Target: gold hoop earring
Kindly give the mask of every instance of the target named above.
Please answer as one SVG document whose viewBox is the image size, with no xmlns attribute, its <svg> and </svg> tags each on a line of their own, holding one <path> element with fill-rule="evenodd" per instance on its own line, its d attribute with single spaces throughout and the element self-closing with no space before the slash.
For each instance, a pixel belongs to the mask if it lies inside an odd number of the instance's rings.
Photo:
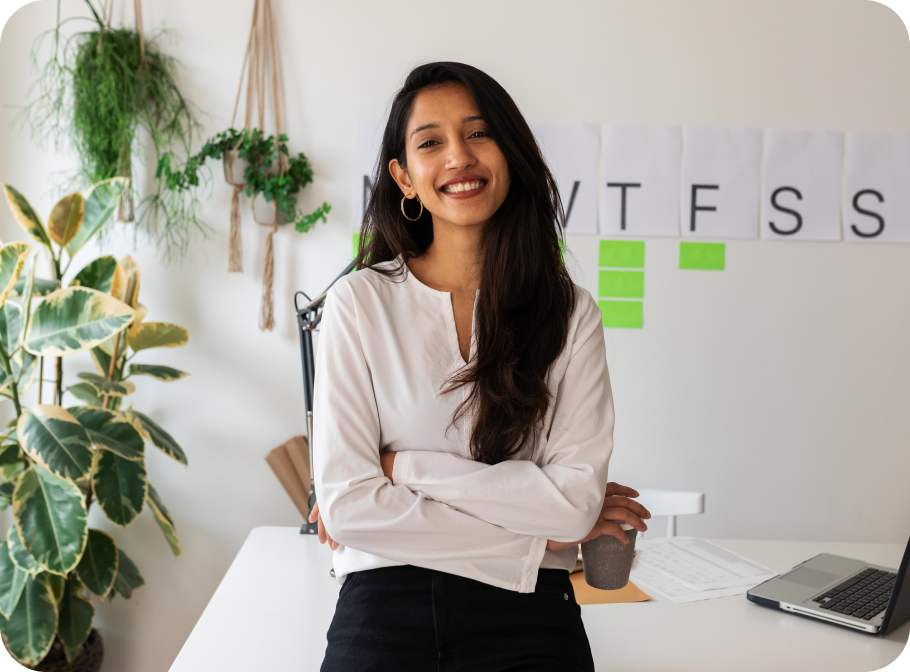
<svg viewBox="0 0 910 672">
<path fill-rule="evenodd" d="M 403 196 L 401 203 L 401 211 L 404 217 L 410 221 L 415 221 L 419 220 L 422 215 L 423 211 L 423 205 L 419 198 L 419 196 L 415 195 L 416 199 L 420 205 L 420 211 L 418 215 L 413 219 L 412 219 L 406 215 L 404 208 L 405 201 L 407 197 Z"/>
</svg>

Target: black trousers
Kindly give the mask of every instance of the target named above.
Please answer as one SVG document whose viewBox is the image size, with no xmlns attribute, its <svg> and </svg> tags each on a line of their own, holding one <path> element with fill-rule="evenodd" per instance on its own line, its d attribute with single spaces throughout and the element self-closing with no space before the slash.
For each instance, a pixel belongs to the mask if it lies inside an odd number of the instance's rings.
<svg viewBox="0 0 910 672">
<path fill-rule="evenodd" d="M 495 672 L 516 671 L 594 672 L 592 654 L 567 570 L 540 569 L 535 592 L 523 594 L 443 572 L 407 565 L 359 571 L 348 575 L 342 585 L 332 622 L 327 635 L 328 644 L 321 672 Z"/>
</svg>

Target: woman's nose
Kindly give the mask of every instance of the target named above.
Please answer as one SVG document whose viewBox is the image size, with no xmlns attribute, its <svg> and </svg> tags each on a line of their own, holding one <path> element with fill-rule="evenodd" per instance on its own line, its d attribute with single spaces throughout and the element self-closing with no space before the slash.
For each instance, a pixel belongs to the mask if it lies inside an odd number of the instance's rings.
<svg viewBox="0 0 910 672">
<path fill-rule="evenodd" d="M 446 167 L 452 169 L 462 169 L 467 166 L 473 165 L 475 161 L 473 153 L 469 145 L 460 139 L 449 143 L 446 159 Z"/>
</svg>

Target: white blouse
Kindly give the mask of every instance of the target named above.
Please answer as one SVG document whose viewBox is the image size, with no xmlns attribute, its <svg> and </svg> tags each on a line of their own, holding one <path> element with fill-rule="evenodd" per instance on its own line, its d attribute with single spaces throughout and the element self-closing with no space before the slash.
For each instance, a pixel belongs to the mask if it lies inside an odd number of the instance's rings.
<svg viewBox="0 0 910 672">
<path fill-rule="evenodd" d="M 586 537 L 602 509 L 613 442 L 614 412 L 600 312 L 589 292 L 576 285 L 578 300 L 570 321 L 566 347 L 550 367 L 547 380 L 551 398 L 537 454 L 529 461 L 530 450 L 493 466 L 469 458 L 470 413 L 450 428 L 455 409 L 468 393 L 467 387 L 439 395 L 445 378 L 465 364 L 460 352 L 450 293 L 425 286 L 404 266 L 404 275 L 390 278 L 366 268 L 339 279 L 327 293 L 316 354 L 313 429 L 315 486 L 323 523 L 339 546 L 334 552 L 334 569 L 340 584 L 349 572 L 407 564 L 443 571 L 517 592 L 534 592 L 539 568 L 574 569 L 578 548 L 546 552 L 547 539 L 569 543 Z M 396 451 L 392 481 L 383 475 L 379 454 Z M 471 338 L 470 357 L 476 353 L 476 329 Z M 379 265 L 395 269 L 401 258 Z"/>
</svg>

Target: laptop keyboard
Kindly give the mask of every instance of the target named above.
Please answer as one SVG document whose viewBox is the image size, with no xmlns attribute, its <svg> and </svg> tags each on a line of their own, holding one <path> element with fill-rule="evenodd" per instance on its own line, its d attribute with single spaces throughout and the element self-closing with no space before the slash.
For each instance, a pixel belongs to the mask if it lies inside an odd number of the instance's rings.
<svg viewBox="0 0 910 672">
<path fill-rule="evenodd" d="M 812 600 L 820 604 L 820 608 L 829 610 L 833 613 L 841 613 L 865 620 L 870 620 L 883 611 L 887 606 L 897 574 L 869 568 L 845 581 Z"/>
</svg>

